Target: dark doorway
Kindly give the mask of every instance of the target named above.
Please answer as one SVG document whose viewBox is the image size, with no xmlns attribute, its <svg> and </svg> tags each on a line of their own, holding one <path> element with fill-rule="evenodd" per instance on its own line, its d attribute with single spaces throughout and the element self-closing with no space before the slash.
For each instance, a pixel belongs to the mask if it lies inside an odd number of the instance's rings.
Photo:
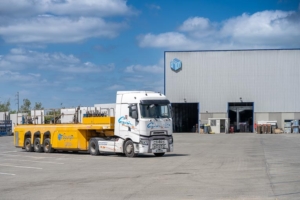
<svg viewBox="0 0 300 200">
<path fill-rule="evenodd" d="M 198 124 L 198 117 L 199 113 L 198 106 L 200 104 L 196 103 L 172 103 L 172 112 L 173 128 L 173 132 L 195 132 L 195 125 Z"/>
<path fill-rule="evenodd" d="M 226 131 L 226 120 L 225 119 L 221 119 L 220 122 L 220 133 L 225 133 Z"/>
<path fill-rule="evenodd" d="M 234 131 L 237 132 L 253 132 L 254 111 L 254 103 L 252 102 L 232 102 L 228 103 L 228 117 L 230 120 L 230 127 L 234 127 Z"/>
</svg>

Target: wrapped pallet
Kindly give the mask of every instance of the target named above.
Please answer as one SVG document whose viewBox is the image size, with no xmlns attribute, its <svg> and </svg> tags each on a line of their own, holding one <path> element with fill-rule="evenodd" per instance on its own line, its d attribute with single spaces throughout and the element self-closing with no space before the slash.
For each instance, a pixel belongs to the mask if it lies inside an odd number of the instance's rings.
<svg viewBox="0 0 300 200">
<path fill-rule="evenodd" d="M 271 124 L 266 124 L 266 132 L 267 134 L 271 134 Z"/>
<path fill-rule="evenodd" d="M 261 134 L 261 126 L 262 125 L 258 124 L 256 130 L 257 134 Z"/>
</svg>

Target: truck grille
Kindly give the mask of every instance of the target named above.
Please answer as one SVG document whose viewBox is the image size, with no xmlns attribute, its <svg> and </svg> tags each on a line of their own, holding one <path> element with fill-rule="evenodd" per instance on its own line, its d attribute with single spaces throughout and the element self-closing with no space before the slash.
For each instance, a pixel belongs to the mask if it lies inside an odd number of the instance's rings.
<svg viewBox="0 0 300 200">
<path fill-rule="evenodd" d="M 153 135 L 167 135 L 167 131 L 151 131 L 150 134 Z"/>
</svg>

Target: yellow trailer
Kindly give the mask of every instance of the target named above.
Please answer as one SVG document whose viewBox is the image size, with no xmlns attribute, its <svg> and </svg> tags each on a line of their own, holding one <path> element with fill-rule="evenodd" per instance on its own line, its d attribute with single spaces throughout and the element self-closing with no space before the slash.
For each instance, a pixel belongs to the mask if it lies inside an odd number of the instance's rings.
<svg viewBox="0 0 300 200">
<path fill-rule="evenodd" d="M 163 94 L 147 91 L 121 91 L 117 93 L 116 103 L 114 109 L 107 109 L 107 116 L 105 112 L 101 113 L 101 107 L 99 112 L 89 113 L 80 113 L 80 108 L 77 109 L 74 115 L 72 124 L 29 124 L 16 126 L 14 130 L 14 143 L 16 147 L 23 148 L 27 151 L 44 152 L 50 153 L 55 150 L 74 151 L 89 151 L 91 155 L 98 155 L 101 153 L 120 153 L 124 154 L 128 157 L 134 157 L 141 153 L 152 153 L 156 156 L 162 156 L 167 152 L 173 152 L 173 145 L 171 107 L 169 100 Z M 78 117 L 84 114 L 81 123 Z M 53 122 L 57 122 L 55 116 Z"/>
<path fill-rule="evenodd" d="M 16 147 L 25 148 L 25 150 L 29 152 L 33 151 L 37 152 L 41 152 L 43 151 L 47 153 L 53 152 L 54 150 L 82 151 L 93 150 L 89 148 L 89 143 L 91 138 L 100 137 L 104 138 L 114 136 L 114 129 L 115 117 L 84 117 L 82 124 L 43 124 L 37 125 L 33 124 L 23 125 L 18 125 L 14 130 L 14 143 Z M 90 148 L 94 148 L 92 145 Z"/>
</svg>

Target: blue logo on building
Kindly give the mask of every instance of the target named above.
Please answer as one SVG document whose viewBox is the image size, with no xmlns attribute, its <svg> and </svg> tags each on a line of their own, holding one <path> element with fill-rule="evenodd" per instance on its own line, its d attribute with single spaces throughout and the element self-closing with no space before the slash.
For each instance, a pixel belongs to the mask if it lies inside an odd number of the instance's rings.
<svg viewBox="0 0 300 200">
<path fill-rule="evenodd" d="M 172 70 L 177 71 L 181 69 L 182 67 L 182 63 L 179 59 L 175 58 L 170 62 L 170 66 Z"/>
</svg>

